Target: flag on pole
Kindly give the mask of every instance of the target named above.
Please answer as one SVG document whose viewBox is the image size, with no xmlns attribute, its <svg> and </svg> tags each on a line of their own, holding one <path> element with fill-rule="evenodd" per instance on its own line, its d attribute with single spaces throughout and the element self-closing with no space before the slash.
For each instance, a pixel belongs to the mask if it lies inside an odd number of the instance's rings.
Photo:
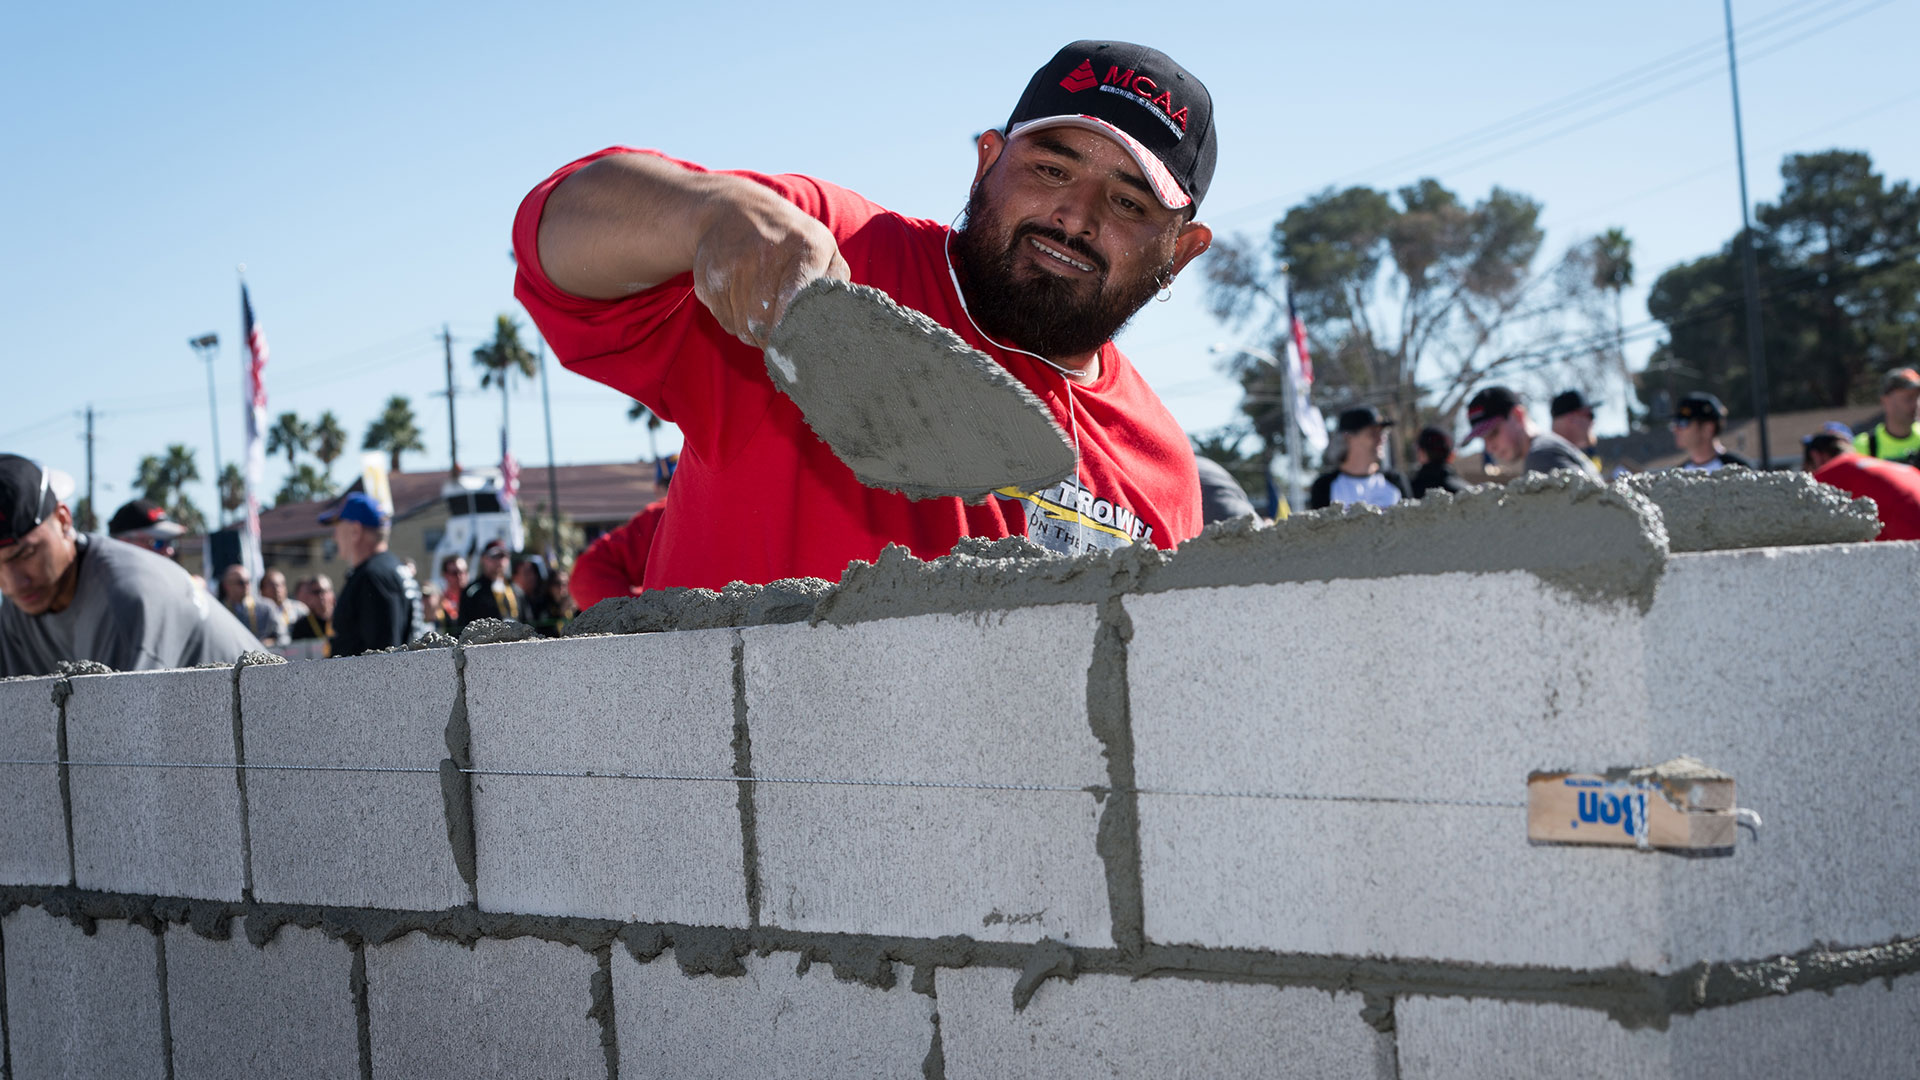
<svg viewBox="0 0 1920 1080">
<path fill-rule="evenodd" d="M 1295 413 L 1294 420 L 1305 440 L 1305 446 L 1315 458 L 1324 453 L 1329 442 L 1324 418 L 1320 410 L 1312 404 L 1311 391 L 1314 377 L 1308 341 L 1304 325 L 1296 309 L 1290 276 L 1284 279 L 1290 331 L 1286 347 L 1286 377 L 1290 380 Z"/>
<path fill-rule="evenodd" d="M 261 546 L 259 489 L 263 486 L 265 454 L 264 443 L 267 420 L 267 396 L 264 386 L 263 373 L 269 357 L 267 342 L 255 320 L 247 287 L 243 279 L 241 286 L 243 334 L 246 345 L 246 366 L 244 375 L 245 415 L 245 467 L 247 543 L 244 547 L 244 557 L 250 580 L 257 582 L 263 573 Z"/>
</svg>

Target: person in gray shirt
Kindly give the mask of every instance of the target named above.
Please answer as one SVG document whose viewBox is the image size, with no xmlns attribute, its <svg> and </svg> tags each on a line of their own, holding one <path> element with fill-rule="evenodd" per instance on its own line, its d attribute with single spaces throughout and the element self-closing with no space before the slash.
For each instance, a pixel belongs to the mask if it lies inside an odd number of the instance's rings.
<svg viewBox="0 0 1920 1080">
<path fill-rule="evenodd" d="M 1573 469 L 1600 480 L 1598 470 L 1589 457 L 1572 443 L 1549 430 L 1538 430 L 1528 416 L 1525 404 L 1513 391 L 1503 386 L 1492 386 L 1478 392 L 1468 404 L 1469 433 L 1465 442 L 1483 438 L 1487 452 L 1504 468 L 1519 472 L 1551 472 L 1562 469 Z"/>
<path fill-rule="evenodd" d="M 259 641 L 173 562 L 156 553 L 100 535 L 80 535 L 73 526 L 71 510 L 55 492 L 55 474 L 18 455 L 0 454 L 0 631 L 0 677 L 55 674 L 60 661 L 94 661 L 120 671 L 187 667 L 207 663 L 232 663 L 245 652 L 262 648 Z"/>
</svg>

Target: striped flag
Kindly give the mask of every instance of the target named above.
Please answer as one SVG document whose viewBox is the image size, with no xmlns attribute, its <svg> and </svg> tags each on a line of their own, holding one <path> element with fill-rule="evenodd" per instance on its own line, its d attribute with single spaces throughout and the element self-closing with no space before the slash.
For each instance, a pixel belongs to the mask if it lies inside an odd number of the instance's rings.
<svg viewBox="0 0 1920 1080">
<path fill-rule="evenodd" d="M 262 571 L 259 489 L 264 485 L 264 441 L 267 424 L 267 395 L 264 387 L 263 372 L 269 357 L 267 342 L 255 320 L 247 287 L 243 279 L 241 286 L 243 329 L 247 356 L 244 380 L 246 433 L 245 450 L 245 468 L 248 543 L 245 556 L 250 579 L 258 581 Z"/>
<path fill-rule="evenodd" d="M 1311 357 L 1305 328 L 1295 305 L 1290 275 L 1284 278 L 1290 332 L 1286 348 L 1286 376 L 1291 384 L 1295 415 L 1294 420 L 1305 440 L 1305 448 L 1316 458 L 1325 452 L 1329 442 L 1324 418 L 1320 410 L 1312 404 L 1311 391 L 1314 378 Z"/>
</svg>

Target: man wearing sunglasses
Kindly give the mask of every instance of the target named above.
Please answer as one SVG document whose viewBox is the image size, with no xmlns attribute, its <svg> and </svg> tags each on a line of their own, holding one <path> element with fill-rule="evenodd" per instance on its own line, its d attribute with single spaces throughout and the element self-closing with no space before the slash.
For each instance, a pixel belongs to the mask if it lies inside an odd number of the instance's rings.
<svg viewBox="0 0 1920 1080">
<path fill-rule="evenodd" d="M 1679 466 L 1680 470 L 1712 472 L 1728 467 L 1754 468 L 1752 462 L 1740 455 L 1727 450 L 1719 440 L 1727 415 L 1726 409 L 1716 396 L 1702 392 L 1685 395 L 1676 406 L 1671 424 L 1676 446 L 1689 456 Z"/>
<path fill-rule="evenodd" d="M 135 544 L 114 542 L 108 535 L 82 535 L 75 529 L 68 504 L 71 480 L 24 457 L 0 453 L 0 615 L 0 677 L 55 674 L 61 661 L 96 661 L 116 670 L 179 668 L 208 663 L 231 664 L 247 651 L 261 649 L 260 642 L 173 561 Z"/>
</svg>

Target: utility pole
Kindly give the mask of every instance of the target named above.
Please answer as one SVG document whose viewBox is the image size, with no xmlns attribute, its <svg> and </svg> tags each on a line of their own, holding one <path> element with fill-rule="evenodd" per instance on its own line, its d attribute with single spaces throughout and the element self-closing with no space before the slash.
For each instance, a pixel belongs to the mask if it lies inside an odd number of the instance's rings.
<svg viewBox="0 0 1920 1080">
<path fill-rule="evenodd" d="M 99 511 L 95 500 L 94 437 L 94 410 L 89 402 L 86 411 L 86 436 L 87 503 L 89 521 L 83 525 L 86 531 L 95 531 L 99 526 Z"/>
<path fill-rule="evenodd" d="M 544 336 L 538 338 L 537 344 L 545 421 L 550 525 L 548 558 L 556 564 L 563 551 L 560 539 L 559 511 L 550 400 L 550 382 L 547 372 Z"/>
<path fill-rule="evenodd" d="M 1737 74 L 1737 62 L 1731 0 L 1723 0 L 1726 30 L 1740 192 L 1742 227 L 1740 237 L 1746 312 L 1746 327 L 1753 406 L 1758 430 L 1761 470 L 1769 469 L 1771 460 L 1768 430 L 1767 371 L 1762 338 L 1760 300 L 1756 256 L 1753 249 L 1742 123 Z"/>
<path fill-rule="evenodd" d="M 212 484 L 215 490 L 213 500 L 210 506 L 211 519 L 215 527 L 221 524 L 222 504 L 220 489 L 220 478 L 222 470 L 217 414 L 217 395 L 215 383 L 214 367 L 219 349 L 219 340 L 216 333 L 210 332 L 190 340 L 189 344 L 206 364 L 209 390 L 213 461 Z"/>
<path fill-rule="evenodd" d="M 446 388 L 445 395 L 448 401 L 449 415 L 450 478 L 457 478 L 461 472 L 457 454 L 457 437 L 455 413 L 455 399 L 456 393 L 451 343 L 450 326 L 443 323 L 443 343 L 445 362 Z"/>
</svg>

